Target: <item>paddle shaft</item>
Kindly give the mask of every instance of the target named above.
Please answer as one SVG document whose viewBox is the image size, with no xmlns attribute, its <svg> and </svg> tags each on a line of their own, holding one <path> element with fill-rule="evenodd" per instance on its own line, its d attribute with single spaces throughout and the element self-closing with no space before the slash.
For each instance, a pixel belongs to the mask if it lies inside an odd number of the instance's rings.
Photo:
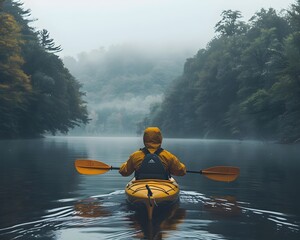
<svg viewBox="0 0 300 240">
<path fill-rule="evenodd" d="M 237 173 L 223 172 L 219 172 L 207 171 L 203 170 L 197 171 L 188 170 L 185 172 L 189 173 L 193 173 L 204 174 L 211 174 L 226 175 L 234 175 Z"/>
<path fill-rule="evenodd" d="M 111 170 L 119 170 L 121 168 L 117 167 L 111 167 Z"/>
<path fill-rule="evenodd" d="M 195 173 L 202 174 L 202 170 L 198 171 L 187 170 L 186 172 L 189 173 Z"/>
</svg>

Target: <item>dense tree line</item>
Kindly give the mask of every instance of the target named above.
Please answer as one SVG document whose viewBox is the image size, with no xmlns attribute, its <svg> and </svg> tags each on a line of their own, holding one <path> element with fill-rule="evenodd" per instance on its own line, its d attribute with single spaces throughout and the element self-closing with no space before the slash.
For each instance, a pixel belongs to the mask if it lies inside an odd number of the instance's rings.
<svg viewBox="0 0 300 240">
<path fill-rule="evenodd" d="M 87 110 L 85 104 L 82 98 L 84 94 L 80 90 L 81 85 L 68 71 L 59 57 L 53 54 L 62 50 L 60 46 L 56 46 L 53 39 L 51 39 L 47 30 L 37 31 L 29 26 L 31 13 L 30 10 L 24 10 L 22 2 L 10 0 L 0 0 L 0 113 L 0 138 L 33 137 L 48 133 L 54 134 L 58 132 L 66 133 L 71 128 L 82 123 L 88 123 Z"/>
<path fill-rule="evenodd" d="M 221 15 L 221 19 L 215 26 L 216 35 L 209 43 L 205 49 L 200 49 L 195 56 L 187 60 L 184 66 L 184 73 L 175 82 L 165 96 L 163 103 L 154 107 L 149 115 L 141 125 L 155 124 L 161 127 L 167 136 L 182 137 L 182 136 L 208 138 L 239 138 L 278 139 L 284 142 L 292 142 L 299 141 L 300 135 L 300 0 L 297 0 L 288 11 L 277 12 L 271 8 L 267 10 L 262 9 L 258 12 L 247 22 L 241 20 L 242 15 L 239 11 L 225 10 Z"/>
</svg>

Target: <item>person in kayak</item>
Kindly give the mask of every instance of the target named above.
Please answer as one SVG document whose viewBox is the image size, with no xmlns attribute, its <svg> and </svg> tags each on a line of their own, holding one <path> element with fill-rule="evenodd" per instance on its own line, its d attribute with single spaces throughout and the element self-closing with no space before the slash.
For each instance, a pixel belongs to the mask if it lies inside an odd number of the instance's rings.
<svg viewBox="0 0 300 240">
<path fill-rule="evenodd" d="M 162 140 L 162 135 L 160 129 L 157 127 L 147 127 L 144 132 L 143 139 L 145 147 L 131 154 L 128 160 L 121 165 L 119 172 L 122 176 L 128 176 L 135 172 L 135 179 L 168 179 L 172 175 L 178 176 L 182 176 L 186 174 L 186 168 L 184 164 L 180 162 L 178 158 L 167 150 L 161 148 Z"/>
</svg>

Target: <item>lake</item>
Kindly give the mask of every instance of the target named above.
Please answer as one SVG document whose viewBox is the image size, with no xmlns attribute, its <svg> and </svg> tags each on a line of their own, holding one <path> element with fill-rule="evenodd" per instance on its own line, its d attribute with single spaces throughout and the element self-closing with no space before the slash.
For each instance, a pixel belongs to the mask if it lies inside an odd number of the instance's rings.
<svg viewBox="0 0 300 240">
<path fill-rule="evenodd" d="M 177 155 L 186 165 L 188 170 L 199 170 L 219 165 L 240 167 L 241 173 L 236 181 L 228 183 L 213 181 L 200 174 L 188 174 L 182 177 L 175 177 L 181 187 L 180 202 L 171 208 L 159 212 L 151 223 L 146 220 L 146 216 L 130 208 L 126 202 L 124 188 L 131 177 L 123 177 L 115 170 L 99 175 L 79 175 L 74 167 L 74 161 L 79 158 L 99 160 L 116 167 L 126 160 L 131 153 L 143 146 L 142 138 L 58 137 L 48 137 L 43 139 L 23 140 L 0 140 L 0 165 L 1 169 L 0 194 L 0 239 L 39 239 L 76 240 L 90 239 L 203 239 L 207 240 L 218 239 L 266 239 L 279 240 L 300 239 L 300 193 L 299 189 L 300 177 L 300 145 L 282 145 L 270 142 L 184 139 L 164 139 L 162 147 Z"/>
</svg>

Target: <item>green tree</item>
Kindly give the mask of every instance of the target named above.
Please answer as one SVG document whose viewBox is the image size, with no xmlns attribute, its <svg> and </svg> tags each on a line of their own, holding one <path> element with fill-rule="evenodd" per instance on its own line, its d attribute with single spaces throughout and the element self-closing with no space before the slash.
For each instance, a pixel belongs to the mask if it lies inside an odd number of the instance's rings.
<svg viewBox="0 0 300 240">
<path fill-rule="evenodd" d="M 219 33 L 224 36 L 231 36 L 243 33 L 246 31 L 246 26 L 243 22 L 238 19 L 242 18 L 242 16 L 240 11 L 224 10 L 221 15 L 223 17 L 222 18 L 215 26 L 215 32 L 218 33 Z"/>
<path fill-rule="evenodd" d="M 31 90 L 31 86 L 29 77 L 22 69 L 22 65 L 24 64 L 24 60 L 21 54 L 21 46 L 23 43 L 20 32 L 20 27 L 12 15 L 6 13 L 2 11 L 0 13 L 0 83 L 0 100 L 1 104 L 0 111 L 0 137 L 16 136 L 19 130 L 19 116 L 22 115 L 27 104 L 27 97 Z"/>
<path fill-rule="evenodd" d="M 50 34 L 46 29 L 42 29 L 44 30 L 38 31 L 38 35 L 40 42 L 41 45 L 46 51 L 54 53 L 57 53 L 62 51 L 62 49 L 60 45 L 59 46 L 55 46 L 55 44 L 54 39 L 50 38 Z"/>
</svg>

